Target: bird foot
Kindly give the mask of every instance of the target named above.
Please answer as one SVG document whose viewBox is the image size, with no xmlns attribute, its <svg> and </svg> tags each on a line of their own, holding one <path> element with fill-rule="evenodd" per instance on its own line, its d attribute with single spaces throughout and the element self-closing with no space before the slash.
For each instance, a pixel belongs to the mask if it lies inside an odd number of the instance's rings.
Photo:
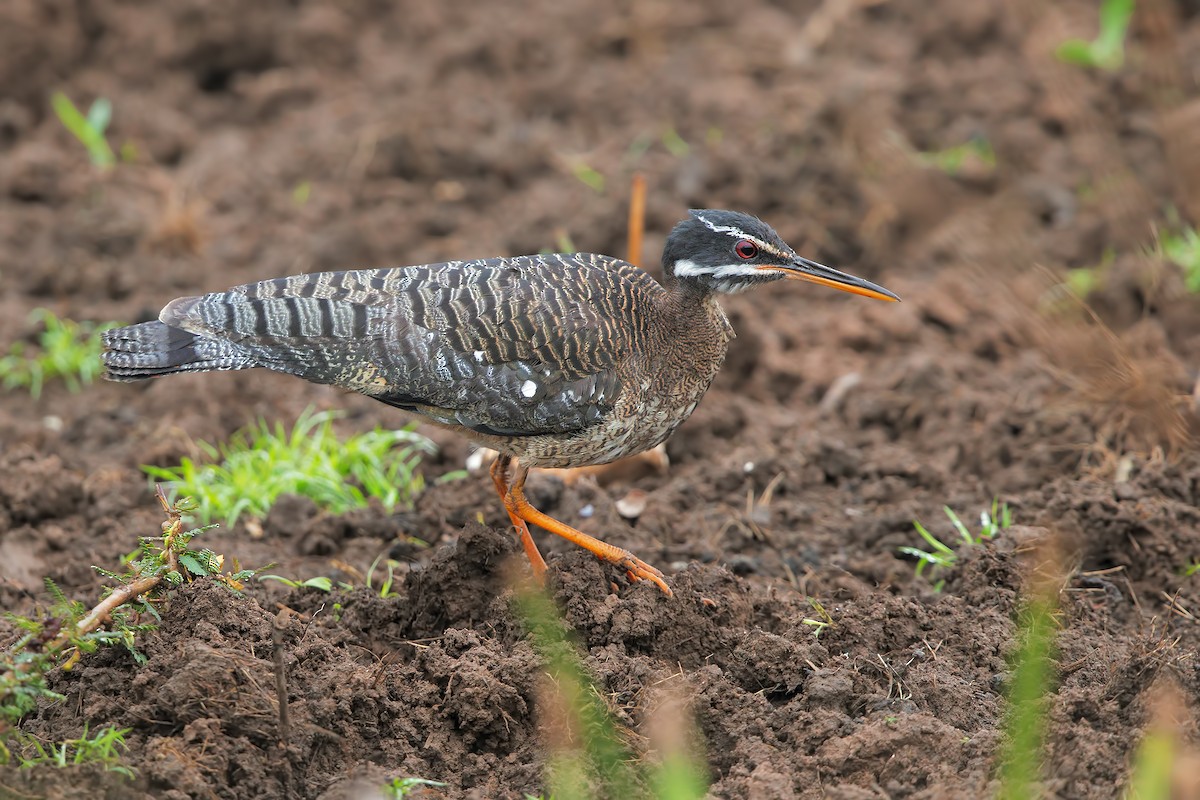
<svg viewBox="0 0 1200 800">
<path fill-rule="evenodd" d="M 510 483 L 508 473 L 511 457 L 501 456 L 493 466 L 491 472 L 497 491 L 504 503 L 511 520 L 521 536 L 521 541 L 533 565 L 535 574 L 545 574 L 545 565 L 528 531 L 528 523 L 535 524 L 549 532 L 562 537 L 588 550 L 599 558 L 622 567 L 631 581 L 647 580 L 653 583 L 669 598 L 674 594 L 666 583 L 662 572 L 638 558 L 628 551 L 600 540 L 549 516 L 530 505 L 523 492 L 523 487 L 529 469 L 521 466 Z"/>
<path fill-rule="evenodd" d="M 622 551 L 617 559 L 612 561 L 625 569 L 627 575 L 632 583 L 641 580 L 647 580 L 653 583 L 668 597 L 672 597 L 673 593 L 664 579 L 664 575 L 661 571 L 638 558 L 628 551 Z"/>
</svg>

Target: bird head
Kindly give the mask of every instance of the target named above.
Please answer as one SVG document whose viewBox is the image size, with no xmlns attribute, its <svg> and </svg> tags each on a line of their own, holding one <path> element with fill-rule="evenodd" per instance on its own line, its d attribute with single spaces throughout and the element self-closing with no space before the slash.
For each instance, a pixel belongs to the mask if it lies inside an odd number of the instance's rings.
<svg viewBox="0 0 1200 800">
<path fill-rule="evenodd" d="M 737 293 L 753 287 L 782 279 L 802 280 L 881 300 L 898 301 L 898 296 L 881 286 L 799 256 L 771 227 L 754 216 L 733 210 L 690 210 L 688 218 L 677 224 L 668 237 L 663 252 L 663 267 L 666 274 L 681 282 L 688 282 L 708 292 Z"/>
</svg>

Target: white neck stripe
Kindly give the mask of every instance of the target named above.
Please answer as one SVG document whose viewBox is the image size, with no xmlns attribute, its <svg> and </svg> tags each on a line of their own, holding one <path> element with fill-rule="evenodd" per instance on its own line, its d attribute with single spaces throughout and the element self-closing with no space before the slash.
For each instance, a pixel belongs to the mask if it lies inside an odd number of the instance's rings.
<svg viewBox="0 0 1200 800">
<path fill-rule="evenodd" d="M 755 275 L 760 275 L 760 270 L 755 267 L 746 264 L 734 263 L 711 267 L 701 266 L 688 259 L 682 259 L 675 262 L 673 272 L 678 277 L 697 277 L 706 276 L 718 280 Z"/>
</svg>

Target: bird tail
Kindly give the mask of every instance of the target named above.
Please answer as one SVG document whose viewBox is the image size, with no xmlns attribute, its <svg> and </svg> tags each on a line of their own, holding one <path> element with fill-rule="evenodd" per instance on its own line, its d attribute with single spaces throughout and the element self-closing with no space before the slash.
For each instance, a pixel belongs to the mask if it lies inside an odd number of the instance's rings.
<svg viewBox="0 0 1200 800">
<path fill-rule="evenodd" d="M 127 382 L 183 372 L 218 371 L 245 369 L 259 365 L 240 347 L 228 341 L 195 334 L 156 320 L 109 330 L 102 334 L 104 377 L 110 380 Z"/>
</svg>

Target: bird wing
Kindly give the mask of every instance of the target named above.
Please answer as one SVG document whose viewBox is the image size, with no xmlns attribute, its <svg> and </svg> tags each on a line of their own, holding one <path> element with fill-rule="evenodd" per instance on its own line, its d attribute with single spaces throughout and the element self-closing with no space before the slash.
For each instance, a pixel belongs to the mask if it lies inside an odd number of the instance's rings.
<svg viewBox="0 0 1200 800">
<path fill-rule="evenodd" d="M 639 318 L 659 285 L 645 273 L 624 261 L 592 254 L 559 254 L 293 276 L 246 285 L 225 292 L 172 301 L 159 317 L 162 322 L 200 335 L 234 342 L 262 366 L 317 382 L 342 386 L 449 424 L 497 435 L 560 434 L 587 428 L 611 410 L 622 389 L 617 366 L 642 345 Z"/>
</svg>

